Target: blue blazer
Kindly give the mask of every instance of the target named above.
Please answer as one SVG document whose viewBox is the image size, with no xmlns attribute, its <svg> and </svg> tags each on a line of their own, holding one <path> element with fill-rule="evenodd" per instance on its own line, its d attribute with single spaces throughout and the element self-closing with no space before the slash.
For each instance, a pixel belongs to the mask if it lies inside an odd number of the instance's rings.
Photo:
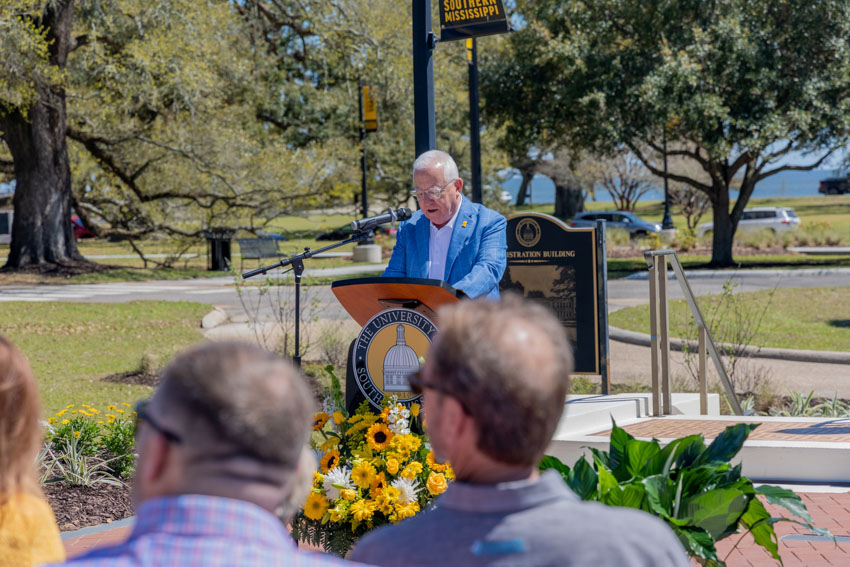
<svg viewBox="0 0 850 567">
<path fill-rule="evenodd" d="M 498 286 L 506 267 L 506 220 L 502 215 L 479 204 L 473 203 L 464 197 L 456 219 L 446 259 L 445 281 L 471 298 L 483 296 L 493 299 L 499 299 Z M 430 222 L 421 210 L 415 212 L 410 219 L 399 225 L 396 243 L 388 267 L 381 277 L 428 278 Z"/>
</svg>

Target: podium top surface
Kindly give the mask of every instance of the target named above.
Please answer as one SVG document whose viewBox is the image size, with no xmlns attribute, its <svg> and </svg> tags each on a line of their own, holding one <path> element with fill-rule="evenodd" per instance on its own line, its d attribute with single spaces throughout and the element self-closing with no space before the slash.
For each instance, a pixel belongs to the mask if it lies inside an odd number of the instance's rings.
<svg viewBox="0 0 850 567">
<path fill-rule="evenodd" d="M 416 278 L 377 278 L 357 278 L 337 281 L 332 283 L 332 291 L 346 310 L 359 325 L 364 326 L 375 314 L 393 307 L 406 307 L 419 312 L 433 320 L 438 307 L 458 301 L 462 293 L 441 280 Z"/>
</svg>

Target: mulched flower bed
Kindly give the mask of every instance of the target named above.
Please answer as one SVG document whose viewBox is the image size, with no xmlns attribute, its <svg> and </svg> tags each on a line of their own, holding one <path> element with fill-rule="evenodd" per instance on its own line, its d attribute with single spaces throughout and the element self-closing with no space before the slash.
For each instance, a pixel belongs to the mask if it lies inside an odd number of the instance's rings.
<svg viewBox="0 0 850 567">
<path fill-rule="evenodd" d="M 123 384 L 140 385 L 155 387 L 159 381 L 159 376 L 154 373 L 150 373 L 135 371 L 122 372 L 124 373 L 112 374 L 101 379 L 104 381 Z"/>
<path fill-rule="evenodd" d="M 53 510 L 60 531 L 71 531 L 123 519 L 135 515 L 131 502 L 129 484 L 125 486 L 115 486 L 101 483 L 91 487 L 79 486 L 73 486 L 63 482 L 48 484 L 42 487 L 49 503 Z"/>
</svg>

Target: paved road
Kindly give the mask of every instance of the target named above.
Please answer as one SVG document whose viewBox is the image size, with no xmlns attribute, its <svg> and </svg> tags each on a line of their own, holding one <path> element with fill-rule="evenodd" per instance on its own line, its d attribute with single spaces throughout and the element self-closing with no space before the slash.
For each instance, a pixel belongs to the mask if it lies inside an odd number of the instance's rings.
<svg viewBox="0 0 850 567">
<path fill-rule="evenodd" d="M 222 307 L 233 317 L 238 317 L 243 311 L 233 278 L 228 276 L 190 280 L 91 284 L 43 285 L 0 285 L 0 301 L 34 301 L 125 302 L 135 300 L 167 300 L 200 302 Z M 692 288 L 697 295 L 703 295 L 720 293 L 726 280 L 730 277 L 738 284 L 737 291 L 755 291 L 775 288 L 842 286 L 850 286 L 850 269 L 833 270 L 795 270 L 725 273 L 710 277 L 705 273 L 688 277 Z M 636 279 L 609 280 L 608 289 L 610 310 L 648 302 L 648 281 Z M 330 286 L 312 286 L 303 290 L 307 300 L 317 302 L 325 318 L 340 319 L 347 317 L 330 290 Z M 306 275 L 349 277 L 357 277 L 360 266 L 331 268 L 308 271 Z M 668 283 L 668 293 L 671 299 L 684 297 L 676 280 L 672 279 Z M 257 298 L 257 288 L 246 287 L 248 297 Z M 380 271 L 384 265 L 367 265 L 368 272 Z"/>
</svg>

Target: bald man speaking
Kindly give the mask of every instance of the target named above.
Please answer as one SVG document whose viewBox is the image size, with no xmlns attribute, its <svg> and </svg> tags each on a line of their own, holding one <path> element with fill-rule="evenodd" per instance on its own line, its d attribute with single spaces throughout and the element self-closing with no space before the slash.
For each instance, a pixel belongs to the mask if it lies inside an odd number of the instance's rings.
<svg viewBox="0 0 850 567">
<path fill-rule="evenodd" d="M 438 150 L 430 150 L 420 155 L 413 164 L 414 194 L 421 208 L 399 226 L 396 244 L 387 269 L 382 276 L 440 279 L 473 298 L 482 296 L 492 299 L 499 299 L 498 287 L 506 266 L 506 220 L 502 215 L 479 204 L 473 203 L 462 196 L 463 180 L 459 177 L 457 165 L 449 154 Z"/>
</svg>

